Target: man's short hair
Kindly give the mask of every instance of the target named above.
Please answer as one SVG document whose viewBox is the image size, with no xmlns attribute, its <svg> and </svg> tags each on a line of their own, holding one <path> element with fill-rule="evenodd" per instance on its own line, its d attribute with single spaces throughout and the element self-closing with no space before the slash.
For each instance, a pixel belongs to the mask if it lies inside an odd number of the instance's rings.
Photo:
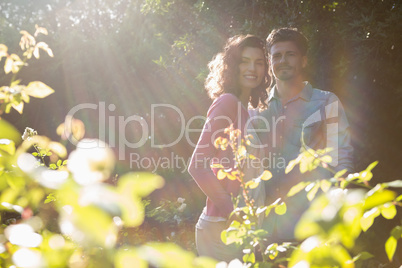
<svg viewBox="0 0 402 268">
<path fill-rule="evenodd" d="M 284 27 L 286 28 L 281 28 L 272 30 L 266 40 L 266 47 L 269 55 L 270 53 L 271 48 L 275 43 L 280 42 L 293 41 L 295 44 L 298 48 L 303 56 L 307 55 L 308 45 L 308 41 L 306 37 L 300 32 L 296 28 L 292 28 Z"/>
</svg>

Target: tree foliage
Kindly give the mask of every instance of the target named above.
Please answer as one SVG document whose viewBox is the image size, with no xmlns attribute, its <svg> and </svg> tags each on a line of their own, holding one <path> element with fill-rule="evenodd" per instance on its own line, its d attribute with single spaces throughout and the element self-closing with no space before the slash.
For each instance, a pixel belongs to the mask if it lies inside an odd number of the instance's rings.
<svg viewBox="0 0 402 268">
<path fill-rule="evenodd" d="M 185 121 L 195 115 L 204 114 L 210 102 L 203 90 L 203 81 L 206 75 L 206 64 L 221 47 L 228 37 L 240 33 L 251 33 L 265 38 L 272 28 L 287 26 L 300 28 L 310 40 L 309 79 L 316 87 L 336 92 L 345 105 L 352 128 L 358 168 L 362 168 L 370 162 L 376 152 L 384 164 L 382 171 L 392 176 L 396 175 L 390 167 L 395 164 L 399 151 L 397 134 L 402 128 L 400 103 L 401 97 L 401 84 L 398 78 L 401 59 L 398 47 L 402 37 L 396 26 L 401 18 L 402 8 L 400 2 L 391 0 L 379 1 L 257 1 L 187 1 L 181 0 L 169 1 L 139 0 L 55 1 L 43 0 L 34 2 L 22 0 L 1 2 L 0 40 L 12 50 L 19 38 L 17 33 L 23 29 L 32 29 L 36 23 L 47 28 L 52 33 L 45 40 L 59 57 L 53 60 L 45 57 L 45 62 L 32 64 L 37 67 L 21 73 L 23 80 L 35 76 L 59 91 L 49 99 L 49 106 L 57 101 L 60 113 L 48 114 L 43 109 L 38 112 L 42 115 L 28 119 L 37 121 L 39 130 L 46 127 L 44 122 L 55 127 L 63 120 L 65 113 L 78 103 L 103 101 L 116 105 L 116 111 L 107 111 L 110 116 L 138 114 L 150 122 L 150 104 L 155 103 L 169 103 L 179 108 L 185 116 Z M 163 151 L 150 147 L 150 140 L 142 153 L 150 150 L 162 155 L 174 152 L 187 157 L 193 149 L 182 138 L 177 146 Z M 159 127 L 166 130 L 165 135 L 156 134 L 155 139 L 161 144 L 175 139 L 179 135 L 178 128 L 166 128 L 166 120 L 157 120 Z M 79 115 L 86 125 L 88 133 L 96 138 L 98 125 L 93 119 L 98 113 L 88 111 Z M 157 112 L 176 120 L 178 116 L 174 111 L 161 110 Z M 133 140 L 138 139 L 133 125 L 128 132 Z M 10 80 L 10 76 L 1 76 L 0 82 L 3 86 Z M 27 122 L 22 120 L 17 126 L 22 130 Z M 384 133 L 388 136 L 387 140 L 377 138 Z M 198 140 L 195 133 L 192 137 L 194 143 Z"/>
<path fill-rule="evenodd" d="M 0 120 L 2 138 L 16 140 L 27 124 L 56 140 L 56 132 L 48 132 L 60 124 L 69 110 L 78 104 L 91 103 L 99 105 L 97 110 L 86 110 L 76 114 L 86 127 L 86 137 L 99 138 L 99 113 L 101 101 L 105 103 L 105 118 L 138 115 L 151 124 L 151 104 L 172 104 L 181 110 L 186 122 L 195 115 L 204 115 L 210 102 L 203 90 L 203 82 L 207 73 L 206 64 L 230 36 L 241 33 L 252 33 L 264 38 L 273 28 L 287 26 L 300 28 L 310 40 L 309 79 L 315 87 L 335 92 L 343 102 L 352 128 L 352 136 L 355 149 L 356 170 L 364 170 L 375 158 L 381 162 L 373 172 L 373 183 L 385 183 L 387 179 L 398 178 L 401 146 L 399 140 L 402 124 L 401 115 L 402 85 L 399 76 L 401 58 L 400 47 L 402 36 L 397 26 L 402 16 L 402 4 L 395 0 L 373 1 L 305 1 L 281 0 L 265 1 L 225 0 L 221 1 L 147 0 L 95 0 L 41 0 L 37 1 L 19 0 L 15 1 L 0 1 L 0 42 L 11 52 L 19 51 L 20 30 L 34 32 L 36 23 L 48 29 L 49 36 L 41 36 L 41 41 L 47 43 L 56 57 L 52 58 L 43 53 L 38 61 L 26 61 L 29 65 L 18 73 L 18 80 L 7 70 L 0 69 L 0 87 L 9 87 L 14 80 L 25 86 L 34 81 L 41 81 L 56 91 L 43 100 L 30 99 L 29 104 L 25 104 L 23 117 L 12 111 L 1 116 L 17 127 L 11 127 L 5 120 Z M 395 250 L 400 229 L 394 229 L 396 218 L 392 221 L 381 221 L 378 213 L 390 217 L 392 209 L 380 208 L 369 213 L 363 224 L 366 228 L 374 221 L 374 227 L 368 229 L 365 237 L 360 238 L 364 245 L 381 251 L 380 243 L 371 243 L 379 237 L 389 237 L 386 245 L 388 257 Z M 182 118 L 172 109 L 162 108 L 155 110 L 155 130 L 153 138 L 157 144 L 166 144 L 179 137 Z M 187 158 L 194 149 L 183 137 L 174 147 L 155 148 L 149 139 L 137 152 L 142 156 L 157 158 L 176 154 Z M 201 203 L 204 198 L 180 168 L 156 170 L 183 190 L 184 194 Z M 130 142 L 138 140 L 142 134 L 137 124 L 128 124 L 123 131 L 106 120 L 105 141 L 117 140 L 120 132 L 125 131 Z M 313 193 L 327 187 L 328 183 L 316 182 Z M 0 147 L 12 155 L 13 146 L 11 142 Z M 193 121 L 192 128 L 202 128 L 203 120 Z M 196 143 L 199 133 L 190 133 L 191 142 Z M 25 98 L 21 94 L 12 98 L 18 103 Z M 53 168 L 58 169 L 64 164 L 55 160 Z M 48 152 L 39 150 L 38 155 L 46 157 Z M 68 152 L 76 148 L 70 144 L 66 144 Z M 118 163 L 124 171 L 128 169 L 127 164 Z M 18 178 L 14 187 L 23 183 Z M 40 195 L 32 193 L 32 200 Z M 115 105 L 115 109 L 108 109 L 110 104 Z M 2 57 L 2 67 L 7 60 Z M 121 258 L 128 257 L 122 253 Z"/>
</svg>

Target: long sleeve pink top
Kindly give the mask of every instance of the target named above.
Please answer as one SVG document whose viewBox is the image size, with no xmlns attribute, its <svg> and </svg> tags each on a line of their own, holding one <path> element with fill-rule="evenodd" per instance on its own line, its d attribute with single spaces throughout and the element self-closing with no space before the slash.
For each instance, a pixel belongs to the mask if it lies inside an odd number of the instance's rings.
<svg viewBox="0 0 402 268">
<path fill-rule="evenodd" d="M 224 151 L 215 148 L 214 141 L 219 137 L 223 137 L 228 138 L 228 134 L 224 134 L 224 129 L 228 127 L 233 123 L 234 128 L 242 130 L 242 137 L 246 132 L 246 123 L 249 117 L 248 112 L 240 102 L 238 98 L 234 95 L 226 93 L 214 100 L 207 113 L 207 119 L 192 157 L 188 171 L 192 176 L 200 188 L 207 197 L 205 214 L 209 216 L 228 217 L 234 208 L 231 198 L 231 194 L 236 197 L 240 188 L 240 182 L 236 180 L 233 181 L 226 178 L 222 180 L 218 180 L 216 174 L 218 170 L 210 167 L 211 163 L 217 163 L 221 164 L 226 168 L 233 168 L 234 164 L 233 155 L 231 147 Z"/>
</svg>

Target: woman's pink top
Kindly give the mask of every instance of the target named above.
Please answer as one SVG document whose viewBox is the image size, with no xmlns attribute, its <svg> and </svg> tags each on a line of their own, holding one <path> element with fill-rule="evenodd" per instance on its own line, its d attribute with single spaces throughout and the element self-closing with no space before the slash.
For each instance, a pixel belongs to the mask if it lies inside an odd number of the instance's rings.
<svg viewBox="0 0 402 268">
<path fill-rule="evenodd" d="M 214 141 L 219 137 L 229 138 L 227 134 L 224 134 L 224 129 L 228 127 L 233 123 L 234 128 L 242 130 L 242 137 L 246 132 L 246 123 L 249 117 L 248 112 L 235 95 L 226 93 L 214 100 L 207 113 L 207 119 L 192 157 L 190 165 L 188 170 L 200 188 L 207 195 L 206 206 L 204 213 L 208 216 L 215 216 L 227 218 L 234 208 L 230 194 L 237 197 L 240 187 L 240 182 L 236 180 L 233 181 L 226 178 L 222 180 L 218 180 L 216 174 L 218 170 L 210 167 L 211 163 L 220 163 L 226 168 L 234 168 L 234 163 L 232 150 L 229 146 L 225 151 L 215 148 Z"/>
</svg>

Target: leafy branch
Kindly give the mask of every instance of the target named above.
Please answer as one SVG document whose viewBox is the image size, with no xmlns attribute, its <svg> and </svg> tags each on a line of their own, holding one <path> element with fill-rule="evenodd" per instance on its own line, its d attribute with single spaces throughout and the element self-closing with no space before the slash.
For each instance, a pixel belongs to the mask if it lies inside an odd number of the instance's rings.
<svg viewBox="0 0 402 268">
<path fill-rule="evenodd" d="M 17 79 L 17 74 L 19 73 L 23 66 L 27 66 L 26 62 L 34 56 L 38 60 L 40 56 L 39 50 L 43 50 L 51 57 L 53 57 L 53 52 L 45 42 L 37 42 L 35 38 L 40 34 L 48 34 L 46 29 L 36 25 L 36 31 L 34 37 L 26 31 L 21 31 L 22 36 L 20 42 L 20 46 L 23 53 L 23 60 L 17 54 L 13 53 L 9 54 L 7 46 L 0 44 L 0 62 L 4 56 L 5 57 L 4 72 L 6 74 L 13 73 L 9 86 L 4 86 L 0 87 L 0 115 L 4 112 L 9 113 L 12 107 L 21 114 L 23 113 L 24 103 L 29 103 L 30 97 L 43 98 L 53 93 L 55 91 L 41 81 L 35 81 L 31 82 L 27 85 L 20 85 L 21 80 Z"/>
</svg>

